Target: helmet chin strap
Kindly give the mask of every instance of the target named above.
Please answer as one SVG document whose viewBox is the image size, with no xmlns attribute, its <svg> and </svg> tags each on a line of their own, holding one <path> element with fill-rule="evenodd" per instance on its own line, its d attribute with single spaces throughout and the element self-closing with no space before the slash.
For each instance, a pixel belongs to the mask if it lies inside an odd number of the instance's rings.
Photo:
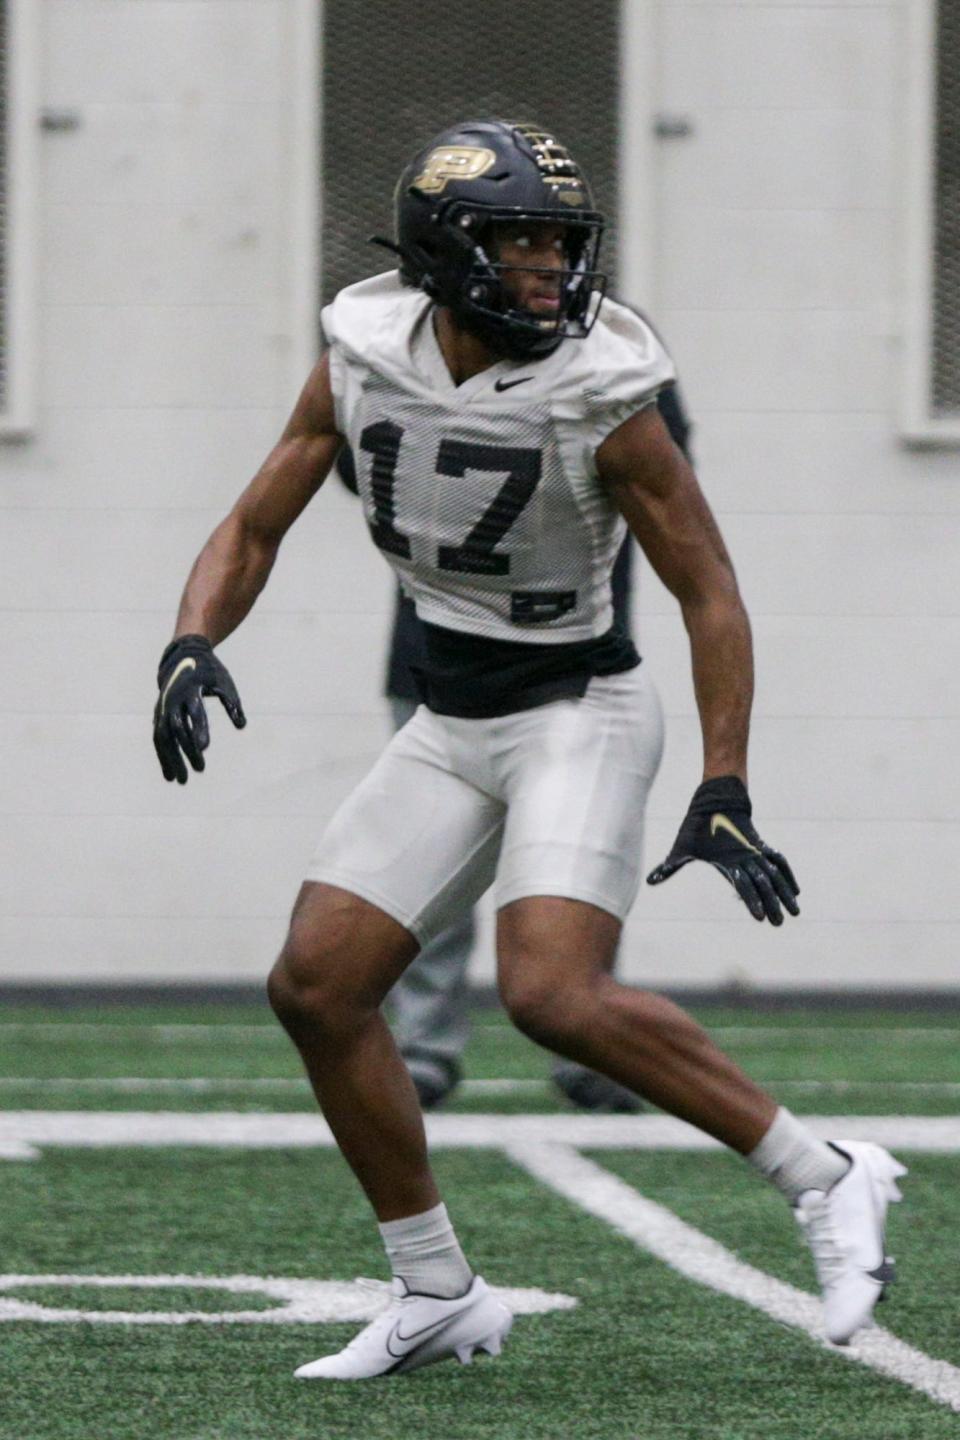
<svg viewBox="0 0 960 1440">
<path fill-rule="evenodd" d="M 378 235 L 372 235 L 367 238 L 367 243 L 374 244 L 379 246 L 389 251 L 402 259 L 406 258 L 400 247 L 392 239 Z"/>
</svg>

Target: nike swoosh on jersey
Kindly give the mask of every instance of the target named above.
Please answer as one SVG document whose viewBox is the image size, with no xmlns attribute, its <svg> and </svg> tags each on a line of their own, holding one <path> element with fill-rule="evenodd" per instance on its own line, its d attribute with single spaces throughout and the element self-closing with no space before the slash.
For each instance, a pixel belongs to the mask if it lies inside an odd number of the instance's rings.
<svg viewBox="0 0 960 1440">
<path fill-rule="evenodd" d="M 530 376 L 507 381 L 501 378 L 496 380 L 494 387 L 497 392 L 505 391 L 518 385 L 530 381 L 536 377 Z"/>
<path fill-rule="evenodd" d="M 754 853 L 761 854 L 760 850 L 750 842 L 727 816 L 721 813 L 716 813 L 711 816 L 710 825 L 710 833 L 712 838 L 720 828 L 728 832 L 746 848 Z"/>
<path fill-rule="evenodd" d="M 419 1344 L 448 1325 L 454 1317 L 449 1315 L 408 1336 L 400 1334 L 400 1321 L 394 1328 L 388 1336 L 386 1342 L 387 1351 L 393 1358 L 403 1358 Z M 391 1343 L 395 1338 L 404 1348 L 397 1350 L 393 1349 Z"/>
<path fill-rule="evenodd" d="M 167 696 L 173 684 L 180 674 L 186 670 L 192 669 L 196 669 L 196 660 L 191 657 L 187 657 L 180 662 L 176 667 L 165 687 L 161 699 L 161 711 L 165 709 Z"/>
</svg>

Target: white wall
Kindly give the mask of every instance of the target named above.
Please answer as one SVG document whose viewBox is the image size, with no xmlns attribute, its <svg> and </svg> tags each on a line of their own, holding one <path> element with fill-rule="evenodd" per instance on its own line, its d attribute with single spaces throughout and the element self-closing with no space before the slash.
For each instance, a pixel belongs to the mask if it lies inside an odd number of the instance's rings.
<svg viewBox="0 0 960 1440">
<path fill-rule="evenodd" d="M 694 444 L 703 484 L 721 521 L 754 623 L 758 681 L 751 750 L 751 786 L 760 833 L 788 853 L 802 886 L 803 919 L 775 933 L 745 920 L 721 882 L 703 867 L 690 867 L 660 890 L 643 893 L 630 923 L 629 969 L 664 980 L 782 985 L 955 985 L 960 979 L 960 903 L 953 880 L 960 867 L 960 713 L 957 519 L 960 515 L 960 453 L 908 450 L 897 438 L 902 383 L 902 243 L 908 158 L 901 142 L 907 114 L 907 2 L 802 4 L 663 0 L 654 17 L 659 60 L 658 110 L 691 119 L 691 137 L 658 142 L 652 166 L 657 179 L 653 309 L 676 354 L 696 424 Z M 647 833 L 650 859 L 668 846 L 701 754 L 684 638 L 674 603 L 647 574 L 641 603 L 643 649 L 660 682 L 670 719 L 667 754 Z"/>
<path fill-rule="evenodd" d="M 316 255 L 301 245 L 309 204 L 300 175 L 310 118 L 295 81 L 310 61 L 310 4 L 297 0 L 47 0 L 41 40 L 43 106 L 77 112 L 80 129 L 44 135 L 40 184 L 40 420 L 33 440 L 0 449 L 0 666 L 7 679 L 0 702 L 0 980 L 261 976 L 282 939 L 285 915 L 324 818 L 376 753 L 387 733 L 378 692 L 389 591 L 386 567 L 367 540 L 353 502 L 334 481 L 297 528 L 251 622 L 224 646 L 252 721 L 241 738 L 218 713 L 208 773 L 184 789 L 163 784 L 149 740 L 155 669 L 192 558 L 272 443 L 304 375 L 316 317 L 308 292 Z"/>
<path fill-rule="evenodd" d="M 207 774 L 182 789 L 162 784 L 148 737 L 155 665 L 194 553 L 271 444 L 303 372 L 306 334 L 302 117 L 292 77 L 304 59 L 298 0 L 49 0 L 44 9 L 42 103 L 79 112 L 81 129 L 43 137 L 41 415 L 35 439 L 0 451 L 0 754 L 0 980 L 258 978 L 269 964 L 316 833 L 388 734 L 379 692 L 390 583 L 349 498 L 331 483 L 299 523 L 252 618 L 224 647 L 251 720 L 241 736 L 217 713 Z M 676 350 L 694 417 L 700 471 L 733 553 L 754 623 L 759 675 L 750 778 L 761 832 L 788 852 L 803 886 L 804 917 L 777 933 L 753 924 L 707 867 L 689 868 L 660 890 L 641 892 L 623 951 L 626 974 L 663 983 L 947 985 L 958 982 L 960 623 L 956 588 L 960 463 L 957 453 L 908 452 L 895 435 L 900 366 L 899 271 L 903 3 L 663 3 L 654 10 L 660 92 L 650 106 L 692 115 L 694 134 L 646 154 L 646 129 L 629 141 L 655 180 L 653 294 L 643 296 Z M 684 632 L 674 603 L 647 573 L 641 585 L 641 641 L 668 710 L 668 750 L 648 821 L 647 860 L 666 850 L 698 776 L 699 746 Z M 491 973 L 486 939 L 474 973 Z"/>
</svg>

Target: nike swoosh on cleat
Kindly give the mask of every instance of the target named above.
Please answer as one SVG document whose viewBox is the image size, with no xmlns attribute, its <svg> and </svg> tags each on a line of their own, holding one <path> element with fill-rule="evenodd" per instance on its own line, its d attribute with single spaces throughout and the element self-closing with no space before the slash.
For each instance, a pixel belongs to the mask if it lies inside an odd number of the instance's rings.
<svg viewBox="0 0 960 1440">
<path fill-rule="evenodd" d="M 387 1351 L 394 1358 L 403 1358 L 409 1354 L 411 1350 L 435 1333 L 447 1326 L 455 1316 L 447 1316 L 410 1335 L 401 1335 L 400 1330 L 400 1321 L 394 1328 L 388 1336 L 386 1342 Z M 395 1339 L 406 1348 L 398 1350 L 392 1349 L 391 1342 Z"/>
<path fill-rule="evenodd" d="M 495 383 L 494 387 L 497 392 L 502 392 L 520 384 L 529 382 L 536 377 L 531 376 L 507 381 L 499 378 Z"/>
<path fill-rule="evenodd" d="M 727 816 L 721 813 L 716 813 L 711 816 L 710 825 L 710 831 L 711 837 L 715 836 L 718 829 L 726 830 L 737 840 L 753 853 L 761 854 L 757 847 L 750 842 Z"/>
</svg>

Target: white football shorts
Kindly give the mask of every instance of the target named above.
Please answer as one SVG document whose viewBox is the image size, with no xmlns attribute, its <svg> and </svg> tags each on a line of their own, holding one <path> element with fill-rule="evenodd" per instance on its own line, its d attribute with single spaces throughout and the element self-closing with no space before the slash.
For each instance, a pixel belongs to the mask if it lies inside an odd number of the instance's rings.
<svg viewBox="0 0 960 1440">
<path fill-rule="evenodd" d="M 641 872 L 645 802 L 661 761 L 664 715 L 645 663 L 629 671 L 592 679 L 583 697 L 560 699 L 526 711 L 496 718 L 470 719 L 438 715 L 421 705 L 388 745 L 373 768 L 332 817 L 304 878 L 341 887 L 373 903 L 408 929 L 423 946 L 469 907 L 495 882 L 496 908 L 528 895 L 562 896 L 589 902 L 624 920 L 635 897 Z"/>
</svg>

